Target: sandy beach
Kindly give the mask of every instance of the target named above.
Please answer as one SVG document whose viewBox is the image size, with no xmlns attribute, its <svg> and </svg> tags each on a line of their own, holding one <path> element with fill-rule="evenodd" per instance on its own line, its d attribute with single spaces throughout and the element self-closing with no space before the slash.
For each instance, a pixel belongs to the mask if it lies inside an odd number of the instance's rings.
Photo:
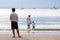
<svg viewBox="0 0 60 40">
<path fill-rule="evenodd" d="M 23 37 L 19 38 L 18 39 L 17 34 L 15 38 L 12 37 L 12 33 L 6 33 L 4 34 L 5 33 L 2 34 L 1 32 L 0 36 L 0 40 L 60 40 L 60 33 L 56 32 L 51 32 L 53 33 L 49 32 L 42 32 L 38 33 L 21 33 L 21 36 Z"/>
</svg>

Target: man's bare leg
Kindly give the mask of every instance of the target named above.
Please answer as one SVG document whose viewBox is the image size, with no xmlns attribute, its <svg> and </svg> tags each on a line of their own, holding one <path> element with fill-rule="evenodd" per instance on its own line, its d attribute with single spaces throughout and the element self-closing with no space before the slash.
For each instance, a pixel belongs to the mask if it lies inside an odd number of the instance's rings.
<svg viewBox="0 0 60 40">
<path fill-rule="evenodd" d="M 14 29 L 12 29 L 13 35 L 14 39 L 15 37 L 15 33 Z"/>
<path fill-rule="evenodd" d="M 19 35 L 19 30 L 17 28 L 16 30 L 19 38 L 21 38 L 20 33 Z"/>
</svg>

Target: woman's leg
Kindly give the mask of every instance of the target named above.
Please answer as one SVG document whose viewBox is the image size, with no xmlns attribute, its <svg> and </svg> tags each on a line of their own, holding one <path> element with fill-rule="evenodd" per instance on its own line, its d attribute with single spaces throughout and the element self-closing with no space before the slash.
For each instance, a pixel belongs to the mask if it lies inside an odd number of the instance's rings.
<svg viewBox="0 0 60 40">
<path fill-rule="evenodd" d="M 28 34 L 30 31 L 30 25 L 28 25 Z"/>
</svg>

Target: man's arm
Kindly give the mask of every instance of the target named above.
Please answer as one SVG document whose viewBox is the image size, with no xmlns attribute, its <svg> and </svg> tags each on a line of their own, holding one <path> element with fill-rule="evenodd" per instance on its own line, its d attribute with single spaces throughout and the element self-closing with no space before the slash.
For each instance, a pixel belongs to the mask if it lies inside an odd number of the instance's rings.
<svg viewBox="0 0 60 40">
<path fill-rule="evenodd" d="M 10 22 L 11 20 L 11 13 L 10 15 Z"/>
<path fill-rule="evenodd" d="M 18 14 L 17 16 L 17 22 L 18 20 Z"/>
</svg>

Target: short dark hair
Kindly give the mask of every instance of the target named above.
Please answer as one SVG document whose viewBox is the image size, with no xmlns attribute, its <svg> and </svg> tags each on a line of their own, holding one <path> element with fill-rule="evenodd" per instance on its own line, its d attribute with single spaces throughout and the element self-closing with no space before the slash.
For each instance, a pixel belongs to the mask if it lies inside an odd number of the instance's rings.
<svg viewBox="0 0 60 40">
<path fill-rule="evenodd" d="M 15 12 L 15 8 L 12 8 L 12 12 Z"/>
<path fill-rule="evenodd" d="M 30 15 L 27 16 L 30 17 Z"/>
</svg>

